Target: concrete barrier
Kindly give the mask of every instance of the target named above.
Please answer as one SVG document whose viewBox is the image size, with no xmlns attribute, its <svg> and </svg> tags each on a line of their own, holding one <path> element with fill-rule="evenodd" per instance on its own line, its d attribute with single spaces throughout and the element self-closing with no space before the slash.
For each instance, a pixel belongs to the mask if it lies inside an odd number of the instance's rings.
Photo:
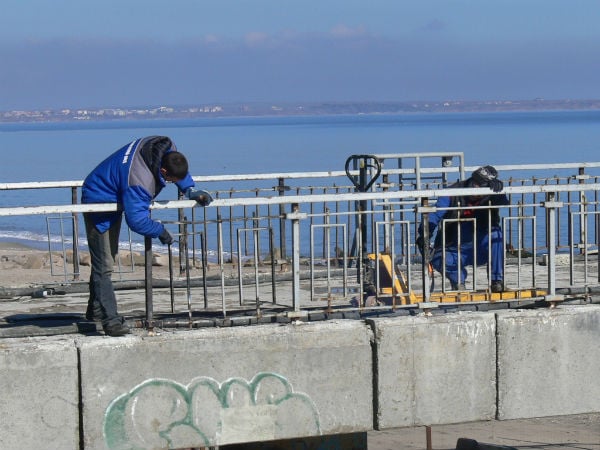
<svg viewBox="0 0 600 450">
<path fill-rule="evenodd" d="M 166 332 L 156 336 L 134 335 L 118 338 L 103 337 L 4 339 L 0 342 L 0 387 L 3 397 L 0 409 L 0 448 L 36 449 L 43 448 L 127 449 L 132 448 L 192 448 L 262 441 L 282 442 L 291 439 L 315 437 L 311 443 L 332 442 L 344 433 L 354 440 L 368 430 L 423 425 L 436 425 L 495 419 L 512 419 L 600 412 L 600 305 L 562 306 L 556 309 L 518 310 L 370 319 L 366 321 L 353 320 Z"/>
<path fill-rule="evenodd" d="M 376 387 L 376 429 L 382 429 L 418 425 L 443 424 L 493 419 L 496 411 L 495 318 L 494 313 L 462 313 L 426 317 L 422 316 L 387 319 L 374 319 L 370 321 L 374 330 L 376 347 L 374 369 L 377 376 Z"/>
<path fill-rule="evenodd" d="M 574 414 L 600 411 L 600 307 L 594 305 L 578 306 L 562 306 L 556 309 L 503 311 L 498 313 L 498 419 L 512 419 Z"/>
<path fill-rule="evenodd" d="M 42 338 L 34 339 L 3 339 L 0 343 L 0 390 L 2 397 L 0 404 L 0 422 L 2 430 L 0 434 L 0 448 L 25 450 L 45 448 L 62 449 L 79 449 L 79 387 L 77 350 L 72 339 Z"/>
<path fill-rule="evenodd" d="M 196 330 L 152 337 L 88 338 L 80 340 L 82 385 L 84 445 L 86 449 L 163 448 L 184 448 L 366 431 L 372 429 L 373 419 L 372 331 L 363 321 L 332 321 L 281 326 L 274 325 Z"/>
</svg>

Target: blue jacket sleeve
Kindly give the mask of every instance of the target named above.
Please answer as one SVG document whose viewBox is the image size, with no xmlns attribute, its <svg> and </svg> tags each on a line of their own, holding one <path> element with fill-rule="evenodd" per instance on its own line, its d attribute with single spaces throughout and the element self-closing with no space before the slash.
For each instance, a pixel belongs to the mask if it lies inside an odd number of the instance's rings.
<svg viewBox="0 0 600 450">
<path fill-rule="evenodd" d="M 152 201 L 151 195 L 143 188 L 139 186 L 129 186 L 123 194 L 123 208 L 128 226 L 135 232 L 144 236 L 155 238 L 159 236 L 164 229 L 164 225 L 157 221 L 151 219 L 150 210 L 150 205 Z"/>
<path fill-rule="evenodd" d="M 436 211 L 429 215 L 430 233 L 433 232 L 440 222 L 448 212 L 446 208 L 451 205 L 451 198 L 447 196 L 439 197 L 436 203 Z M 431 225 L 434 225 L 432 230 Z"/>
<path fill-rule="evenodd" d="M 190 174 L 188 173 L 185 178 L 175 183 L 181 192 L 185 193 L 188 189 L 195 186 L 195 184 Z"/>
<path fill-rule="evenodd" d="M 447 196 L 443 197 L 439 197 L 436 203 L 436 212 L 428 214 L 429 231 L 430 235 L 432 235 L 440 222 L 449 210 L 443 208 L 449 207 L 451 203 L 451 198 Z M 422 222 L 419 226 L 418 233 L 422 235 L 423 227 Z"/>
</svg>

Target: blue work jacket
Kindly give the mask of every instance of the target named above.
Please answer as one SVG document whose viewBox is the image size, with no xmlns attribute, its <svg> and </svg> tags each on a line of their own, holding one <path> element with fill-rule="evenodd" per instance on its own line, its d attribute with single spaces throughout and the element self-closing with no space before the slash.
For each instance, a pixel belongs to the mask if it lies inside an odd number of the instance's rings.
<svg viewBox="0 0 600 450">
<path fill-rule="evenodd" d="M 460 217 L 464 219 L 475 219 L 477 233 L 480 237 L 488 233 L 489 227 L 496 229 L 500 227 L 500 213 L 498 208 L 469 209 L 469 206 L 499 206 L 508 205 L 509 201 L 506 194 L 495 194 L 479 197 L 469 196 L 444 196 L 437 199 L 436 206 L 436 212 L 428 216 L 430 235 L 439 226 L 441 221 L 447 219 L 456 219 Z M 468 243 L 473 241 L 475 228 L 473 221 L 468 220 L 460 223 L 461 242 Z M 455 246 L 458 234 L 458 222 L 449 222 L 445 228 L 446 246 Z M 453 188 L 471 187 L 470 179 L 464 181 L 460 181 L 449 187 Z M 439 229 L 435 241 L 435 248 L 442 248 L 442 233 Z M 458 206 L 464 207 L 460 211 L 443 209 Z"/>
<path fill-rule="evenodd" d="M 160 136 L 151 136 L 138 139 L 122 147 L 103 161 L 86 177 L 82 189 L 82 203 L 118 203 L 121 211 L 106 213 L 94 213 L 90 215 L 98 231 L 102 233 L 107 231 L 119 218 L 124 211 L 127 224 L 135 232 L 145 236 L 154 238 L 159 236 L 164 230 L 164 225 L 152 219 L 150 213 L 150 204 L 165 186 L 166 182 L 160 172 L 162 158 L 166 153 L 178 150 L 168 137 Z M 183 179 L 175 183 L 181 192 L 193 187 L 194 183 L 189 173 Z"/>
</svg>

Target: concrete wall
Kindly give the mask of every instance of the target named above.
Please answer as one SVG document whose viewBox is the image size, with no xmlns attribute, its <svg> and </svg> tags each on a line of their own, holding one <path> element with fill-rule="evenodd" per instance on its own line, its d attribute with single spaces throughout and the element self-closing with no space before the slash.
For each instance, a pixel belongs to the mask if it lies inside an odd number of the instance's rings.
<svg viewBox="0 0 600 450">
<path fill-rule="evenodd" d="M 183 448 L 371 430 L 373 411 L 371 329 L 362 321 L 339 321 L 280 326 L 261 326 L 189 331 L 144 338 L 136 337 L 87 339 L 81 342 L 81 360 L 84 437 L 85 449 L 149 448 Z"/>
<path fill-rule="evenodd" d="M 41 448 L 79 449 L 81 440 L 85 449 L 176 448 L 364 432 L 368 430 L 427 424 L 431 425 L 494 419 L 524 418 L 600 411 L 600 306 L 562 307 L 552 310 L 524 310 L 373 319 L 180 331 L 153 336 L 50 338 L 0 340 L 0 386 L 3 398 L 0 404 L 0 448 L 36 449 Z"/>
<path fill-rule="evenodd" d="M 0 341 L 0 449 L 79 449 L 79 389 L 77 351 L 73 339 L 53 339 L 36 338 L 32 339 L 4 339 Z"/>
<path fill-rule="evenodd" d="M 496 363 L 495 318 L 493 313 L 461 313 L 427 317 L 422 316 L 372 320 L 376 341 L 375 371 L 377 375 L 376 392 L 377 401 L 376 414 L 376 428 L 381 429 L 406 426 L 453 423 L 493 419 L 496 411 Z"/>
<path fill-rule="evenodd" d="M 600 411 L 600 306 L 563 306 L 552 310 L 504 311 L 498 313 L 498 419 L 523 418 L 574 414 Z"/>
</svg>

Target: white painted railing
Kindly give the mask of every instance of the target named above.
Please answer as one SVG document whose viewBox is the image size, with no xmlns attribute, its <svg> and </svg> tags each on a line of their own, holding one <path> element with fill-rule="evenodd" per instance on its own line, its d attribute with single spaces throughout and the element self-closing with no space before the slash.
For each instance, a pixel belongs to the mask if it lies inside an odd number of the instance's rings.
<svg viewBox="0 0 600 450">
<path fill-rule="evenodd" d="M 400 292 L 386 293 L 378 267 L 371 268 L 367 254 L 388 253 L 397 269 L 390 273 L 392 285 L 402 274 L 410 291 L 420 293 L 419 302 L 430 300 L 421 275 L 420 257 L 414 244 L 415 231 L 421 219 L 419 208 L 425 198 L 430 205 L 441 195 L 489 194 L 489 189 L 446 189 L 451 177 L 467 176 L 478 166 L 465 166 L 462 153 L 375 155 L 382 165 L 380 176 L 366 192 L 358 192 L 348 179 L 346 171 L 334 171 L 194 177 L 197 184 L 216 193 L 214 202 L 206 209 L 195 207 L 195 202 L 187 200 L 156 201 L 152 206 L 153 215 L 165 214 L 164 222 L 179 238 L 179 254 L 188 261 L 185 270 L 203 269 L 201 277 L 187 275 L 187 289 L 202 287 L 204 310 L 218 309 L 225 318 L 231 310 L 252 306 L 259 314 L 264 305 L 285 305 L 284 310 L 298 315 L 319 301 L 326 301 L 325 309 L 335 306 L 373 309 L 389 307 L 383 298 L 392 296 L 392 307 L 401 307 L 409 296 Z M 506 287 L 516 292 L 525 289 L 543 289 L 545 299 L 554 300 L 579 289 L 588 292 L 600 283 L 596 253 L 599 241 L 598 207 L 600 163 L 585 163 L 518 165 L 498 165 L 511 204 L 500 211 L 504 221 L 507 274 Z M 20 190 L 65 188 L 71 191 L 72 204 L 28 205 L 0 208 L 0 228 L 3 217 L 26 216 L 58 216 L 74 223 L 72 233 L 60 236 L 61 241 L 72 243 L 75 256 L 81 252 L 78 215 L 85 212 L 118 210 L 115 204 L 77 204 L 77 193 L 82 181 L 0 184 L 4 196 Z M 349 173 L 355 183 L 362 174 L 367 180 L 374 174 L 371 168 L 352 167 Z M 212 289 L 208 289 L 206 265 L 217 266 L 218 276 Z M 568 256 L 568 272 L 556 265 L 558 253 Z M 69 282 L 79 282 L 78 258 L 74 257 L 74 265 Z M 425 167 L 426 157 L 441 162 L 439 167 Z M 375 284 L 375 294 L 369 297 L 366 286 L 369 281 Z M 233 279 L 237 285 L 237 293 L 226 288 Z M 446 287 L 438 273 L 438 290 Z M 153 280 L 146 275 L 147 289 Z M 460 164 L 456 167 L 450 163 L 457 158 Z M 146 252 L 154 251 L 145 241 Z M 249 302 L 247 295 L 250 289 L 253 296 Z"/>
</svg>

